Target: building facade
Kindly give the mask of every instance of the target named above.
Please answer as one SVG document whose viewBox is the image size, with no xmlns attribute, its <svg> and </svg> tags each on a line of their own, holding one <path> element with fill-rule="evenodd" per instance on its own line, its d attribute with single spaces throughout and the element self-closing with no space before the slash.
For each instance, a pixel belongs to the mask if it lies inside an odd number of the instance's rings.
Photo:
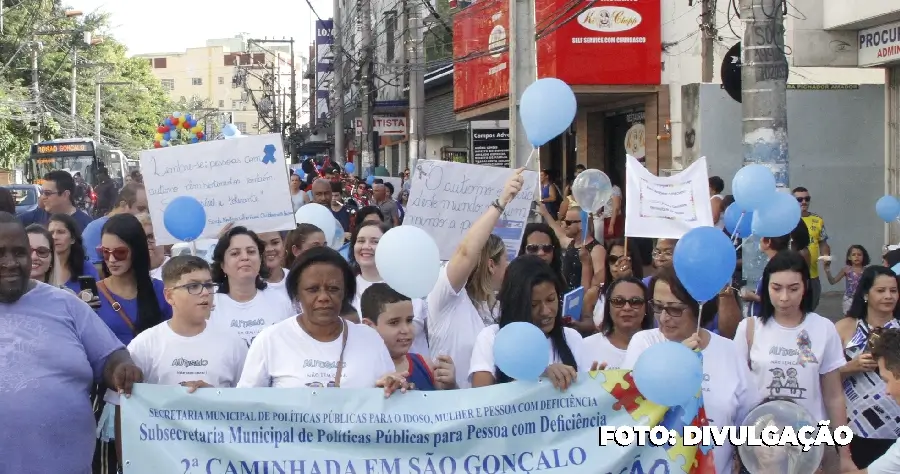
<svg viewBox="0 0 900 474">
<path fill-rule="evenodd" d="M 308 122 L 310 114 L 309 85 L 303 81 L 303 72 L 307 66 L 308 58 L 296 52 L 291 59 L 289 45 L 255 42 L 243 35 L 232 38 L 208 40 L 206 46 L 175 53 L 153 53 L 137 55 L 148 60 L 154 74 L 160 81 L 172 100 L 189 104 L 205 104 L 202 110 L 185 110 L 218 125 L 233 123 L 244 134 L 280 133 L 291 126 L 291 94 L 295 94 L 296 119 L 298 124 Z M 292 83 L 292 66 L 297 68 Z"/>
</svg>

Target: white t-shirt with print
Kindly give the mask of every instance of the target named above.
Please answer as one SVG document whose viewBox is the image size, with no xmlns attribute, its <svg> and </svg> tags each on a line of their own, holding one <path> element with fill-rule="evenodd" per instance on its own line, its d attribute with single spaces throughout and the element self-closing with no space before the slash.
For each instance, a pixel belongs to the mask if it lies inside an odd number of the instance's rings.
<svg viewBox="0 0 900 474">
<path fill-rule="evenodd" d="M 794 328 L 787 328 L 780 325 L 772 318 L 764 326 L 759 318 L 754 318 L 754 332 L 750 357 L 755 388 L 759 394 L 760 399 L 771 396 L 790 398 L 808 410 L 815 420 L 828 420 L 822 396 L 820 376 L 841 368 L 846 363 L 839 334 L 831 321 L 815 313 L 809 313 L 800 325 Z M 748 361 L 747 334 L 748 319 L 744 319 L 738 326 L 734 340 L 742 361 Z"/>
<path fill-rule="evenodd" d="M 264 329 L 293 316 L 297 313 L 283 290 L 268 288 L 264 290 L 259 290 L 254 298 L 247 302 L 237 302 L 228 295 L 223 293 L 216 293 L 214 301 L 215 307 L 210 316 L 210 322 L 221 327 L 228 328 L 236 334 L 243 338 L 249 346 L 254 338 Z"/>
<path fill-rule="evenodd" d="M 900 473 L 900 438 L 888 450 L 888 451 L 868 466 L 866 470 L 867 474 L 895 474 Z"/>
<path fill-rule="evenodd" d="M 456 293 L 448 280 L 446 264 L 440 271 L 436 284 L 427 298 L 428 314 L 428 341 L 431 354 L 440 355 L 450 355 L 456 368 L 456 380 L 459 388 L 470 388 L 469 375 L 469 366 L 476 339 L 481 331 L 489 324 L 485 321 L 496 322 L 496 308 L 493 314 L 485 307 L 478 310 L 472 303 L 464 287 Z"/>
<path fill-rule="evenodd" d="M 238 388 L 263 387 L 292 388 L 301 387 L 333 387 L 343 344 L 343 333 L 330 343 L 315 340 L 301 328 L 296 318 L 290 318 L 263 330 L 250 346 Z M 341 388 L 372 388 L 382 376 L 395 372 L 395 366 L 381 337 L 375 330 L 365 325 L 345 323 L 343 331 L 348 331 L 340 384 Z"/>
<path fill-rule="evenodd" d="M 289 271 L 288 269 L 282 268 L 284 276 L 280 281 L 276 282 L 267 282 L 267 290 L 277 290 L 284 291 L 286 296 L 287 294 L 286 285 L 286 281 Z"/>
<path fill-rule="evenodd" d="M 185 337 L 173 332 L 168 321 L 159 324 L 135 337 L 128 346 L 128 350 L 136 366 L 142 370 L 145 383 L 160 385 L 177 385 L 181 383 L 201 380 L 215 387 L 226 388 L 235 387 L 241 375 L 248 350 L 246 343 L 233 332 L 214 325 L 209 325 L 198 335 L 191 337 Z M 108 403 L 118 404 L 118 394 L 110 390 L 105 398 Z"/>
<path fill-rule="evenodd" d="M 418 298 L 412 299 L 413 309 L 413 324 L 415 328 L 415 334 L 412 345 L 409 350 L 410 353 L 419 354 L 429 360 L 430 355 L 426 333 L 427 307 L 424 299 Z M 359 275 L 356 278 L 357 290 L 351 305 L 355 308 L 362 320 L 361 299 L 362 295 L 365 290 L 375 283 L 383 283 L 383 281 L 371 282 Z"/>
<path fill-rule="evenodd" d="M 740 425 L 748 412 L 757 405 L 759 399 L 755 390 L 745 359 L 741 359 L 734 341 L 707 331 L 710 337 L 709 345 L 702 350 L 704 375 L 702 386 L 705 411 L 710 426 L 719 426 Z M 630 341 L 621 369 L 629 370 L 633 368 L 639 357 L 648 347 L 666 340 L 659 328 L 637 332 Z M 731 473 L 733 468 L 732 460 L 734 448 L 730 443 L 713 448 L 716 470 L 720 473 Z"/>
<path fill-rule="evenodd" d="M 621 366 L 626 354 L 626 350 L 620 349 L 614 346 L 603 333 L 598 333 L 583 339 L 583 348 L 585 355 L 589 360 L 607 364 L 606 370 L 612 370 L 619 369 Z"/>
<path fill-rule="evenodd" d="M 493 324 L 483 329 L 477 337 L 472 353 L 469 366 L 468 382 L 471 384 L 472 375 L 477 372 L 489 372 L 496 375 L 496 369 L 493 350 L 495 338 L 500 329 L 498 324 Z M 587 372 L 591 365 L 591 360 L 585 356 L 582 337 L 576 330 L 566 327 L 564 331 L 564 338 L 572 353 L 579 372 Z M 548 358 L 548 365 L 557 363 L 561 363 L 556 351 L 552 347 Z"/>
</svg>

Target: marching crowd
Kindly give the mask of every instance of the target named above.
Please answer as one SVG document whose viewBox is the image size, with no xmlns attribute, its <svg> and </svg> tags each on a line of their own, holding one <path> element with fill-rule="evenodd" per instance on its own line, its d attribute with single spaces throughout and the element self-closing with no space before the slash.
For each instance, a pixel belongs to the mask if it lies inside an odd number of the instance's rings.
<svg viewBox="0 0 900 474">
<path fill-rule="evenodd" d="M 561 193 L 543 172 L 542 222 L 527 224 L 517 258 L 509 262 L 504 242 L 492 233 L 505 208 L 523 188 L 522 170 L 515 171 L 490 207 L 472 224 L 426 298 L 410 299 L 383 282 L 374 258 L 381 236 L 402 221 L 404 201 L 394 203 L 384 182 L 351 181 L 329 168 L 319 178 L 311 171 L 291 176 L 291 193 L 295 209 L 312 201 L 329 207 L 349 238 L 347 258 L 325 244 L 331 238 L 310 223 L 287 232 L 256 233 L 237 223 L 222 230 L 210 262 L 195 256 L 169 257 L 155 239 L 144 186 L 136 179 L 122 187 L 111 213 L 94 221 L 73 206 L 74 180 L 63 170 L 45 175 L 40 214 L 23 221 L 0 207 L 0 473 L 108 473 L 119 469 L 117 404 L 136 382 L 185 386 L 190 391 L 212 387 L 287 387 L 382 388 L 385 396 L 410 390 L 466 390 L 512 381 L 494 363 L 492 347 L 499 329 L 516 321 L 537 325 L 552 343 L 544 378 L 563 391 L 588 369 L 631 369 L 642 352 L 660 341 L 675 341 L 701 351 L 704 371 L 703 398 L 710 426 L 740 425 L 749 411 L 766 400 L 785 397 L 804 407 L 815 420 L 831 420 L 832 427 L 849 423 L 855 434 L 851 446 L 827 453 L 821 467 L 826 472 L 900 473 L 900 334 L 897 275 L 890 269 L 900 261 L 900 251 L 888 252 L 880 265 L 872 265 L 864 247 L 852 245 L 836 275 L 832 273 L 827 235 L 821 217 L 809 213 L 809 190 L 793 191 L 805 213 L 796 230 L 787 236 L 761 239 L 760 247 L 769 259 L 757 291 L 740 293 L 730 285 L 702 306 L 690 296 L 671 266 L 676 240 L 661 239 L 648 243 L 621 238 L 622 194 L 617 189 L 604 212 L 582 233 L 581 210 L 567 189 Z M 836 324 L 815 312 L 820 261 L 830 282 L 847 281 L 845 315 Z M 717 473 L 732 473 L 742 469 L 734 447 L 727 445 L 713 449 Z M 581 318 L 563 318 L 561 296 L 579 286 L 586 290 Z M 720 180 L 709 180 L 716 222 L 728 206 Z M 742 300 L 751 303 L 750 318 L 742 315 Z M 408 171 L 402 191 L 408 197 Z"/>
</svg>

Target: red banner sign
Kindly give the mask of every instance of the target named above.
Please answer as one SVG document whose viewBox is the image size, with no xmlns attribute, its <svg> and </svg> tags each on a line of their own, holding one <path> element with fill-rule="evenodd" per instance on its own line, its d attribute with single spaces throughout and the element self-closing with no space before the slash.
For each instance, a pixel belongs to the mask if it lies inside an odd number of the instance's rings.
<svg viewBox="0 0 900 474">
<path fill-rule="evenodd" d="M 573 0 L 536 0 L 536 17 L 538 77 L 556 77 L 571 85 L 657 85 L 661 83 L 661 8 L 659 0 L 606 0 L 584 1 L 573 4 Z M 455 67 L 454 78 L 455 110 L 459 111 L 508 96 L 508 53 L 490 54 L 491 46 L 507 46 L 508 18 L 507 1 L 483 0 L 460 12 L 454 19 L 454 49 Z"/>
</svg>

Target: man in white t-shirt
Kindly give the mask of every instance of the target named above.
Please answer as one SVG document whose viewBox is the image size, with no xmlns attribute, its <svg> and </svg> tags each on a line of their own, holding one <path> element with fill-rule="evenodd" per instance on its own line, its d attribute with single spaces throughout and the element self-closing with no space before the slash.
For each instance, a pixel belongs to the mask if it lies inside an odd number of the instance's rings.
<svg viewBox="0 0 900 474">
<path fill-rule="evenodd" d="M 173 309 L 173 318 L 137 335 L 128 346 L 132 358 L 143 373 L 145 383 L 164 385 L 182 385 L 192 392 L 199 388 L 216 387 L 235 387 L 240 377 L 248 350 L 245 341 L 232 331 L 207 323 L 211 310 L 216 286 L 212 281 L 209 264 L 198 256 L 177 256 L 169 260 L 163 268 L 164 296 Z M 108 402 L 118 404 L 118 397 L 107 394 Z M 115 424 L 119 425 L 119 415 L 117 411 Z"/>
<path fill-rule="evenodd" d="M 877 361 L 879 374 L 886 383 L 885 392 L 900 405 L 900 330 L 894 329 L 884 329 L 879 333 L 873 332 L 869 338 L 872 345 L 872 357 Z M 900 439 L 885 453 L 866 468 L 850 474 L 895 474 L 900 473 Z"/>
</svg>

